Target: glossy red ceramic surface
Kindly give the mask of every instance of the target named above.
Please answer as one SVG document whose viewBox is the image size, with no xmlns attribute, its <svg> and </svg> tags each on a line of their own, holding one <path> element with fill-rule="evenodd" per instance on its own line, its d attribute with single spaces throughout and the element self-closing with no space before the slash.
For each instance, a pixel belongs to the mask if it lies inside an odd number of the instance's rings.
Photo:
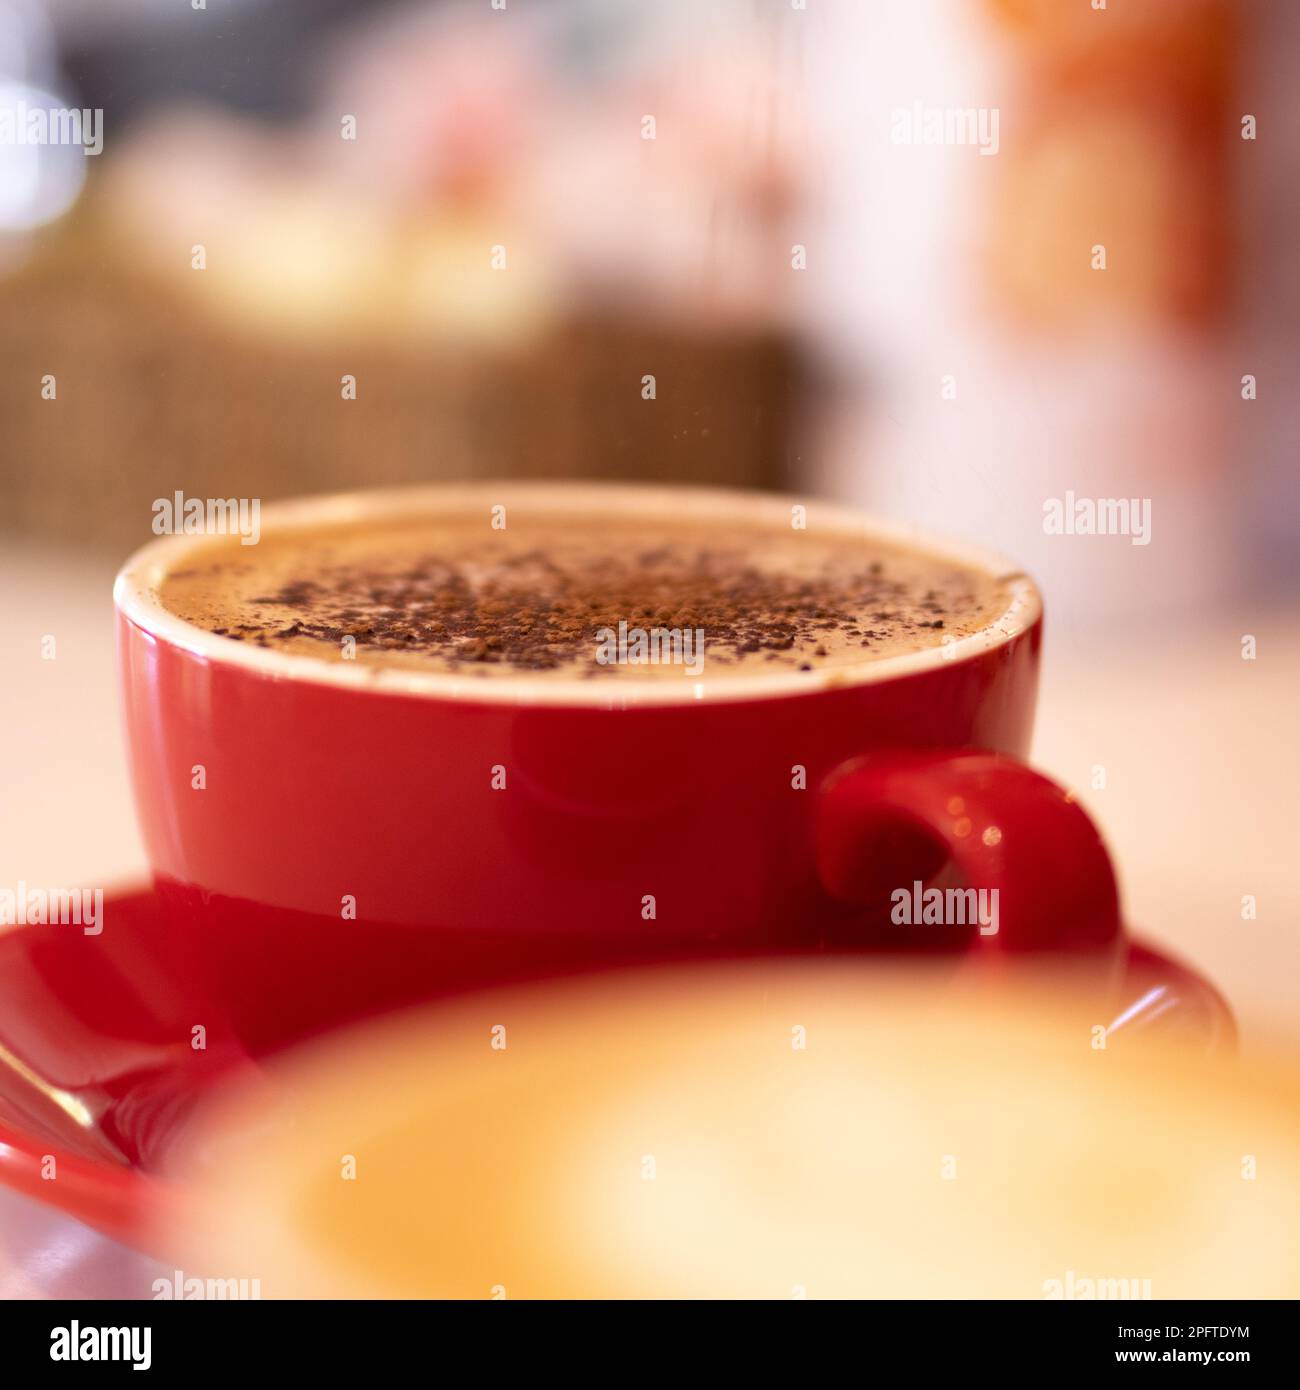
<svg viewBox="0 0 1300 1390">
<path fill-rule="evenodd" d="M 530 972 L 554 960 L 792 943 L 792 923 L 804 941 L 857 939 L 877 932 L 879 911 L 837 901 L 818 873 L 816 839 L 826 780 L 853 759 L 882 751 L 981 748 L 1023 755 L 1030 735 L 1041 640 L 1039 623 L 988 651 L 895 679 L 801 695 L 618 708 L 511 705 L 357 689 L 257 672 L 186 649 L 120 615 L 120 654 L 131 768 L 145 845 L 173 914 L 233 1002 L 234 1021 L 244 1039 L 262 1045 L 438 987 L 448 971 L 490 980 Z M 981 799 L 981 812 L 1006 822 L 998 872 L 1045 862 L 1060 868 L 1097 838 L 1081 818 L 1017 813 L 1016 773 L 1004 772 Z M 863 825 L 857 852 L 898 885 L 926 875 L 933 851 L 910 856 Z M 930 759 L 916 765 L 914 787 L 927 802 L 959 795 L 958 778 Z"/>
<path fill-rule="evenodd" d="M 681 682 L 673 692 L 638 681 L 542 688 L 524 678 L 490 682 L 364 671 L 352 663 L 265 652 L 187 626 L 156 602 L 159 577 L 190 559 L 193 542 L 184 537 L 147 546 L 118 579 L 120 660 L 131 771 L 144 839 L 177 939 L 228 1009 L 228 1024 L 242 1044 L 263 1049 L 374 1011 L 456 988 L 611 962 L 742 950 L 873 946 L 927 951 L 1081 949 L 1111 953 L 1121 931 L 1111 866 L 1094 829 L 1068 795 L 1014 761 L 1028 750 L 1042 641 L 1042 610 L 1032 584 L 995 556 L 973 560 L 1003 575 L 1010 607 L 991 627 L 950 647 L 839 671 Z M 892 924 L 891 895 L 918 882 L 995 888 L 1002 901 L 998 933 Z M 481 490 L 440 488 L 293 503 L 266 518 L 267 528 L 390 515 L 395 507 L 483 507 Z M 590 506 L 703 509 L 707 516 L 789 517 L 787 498 L 606 488 Z M 581 493 L 539 485 L 517 494 L 521 507 L 572 509 Z M 874 534 L 875 523 L 838 513 L 828 523 Z"/>
</svg>

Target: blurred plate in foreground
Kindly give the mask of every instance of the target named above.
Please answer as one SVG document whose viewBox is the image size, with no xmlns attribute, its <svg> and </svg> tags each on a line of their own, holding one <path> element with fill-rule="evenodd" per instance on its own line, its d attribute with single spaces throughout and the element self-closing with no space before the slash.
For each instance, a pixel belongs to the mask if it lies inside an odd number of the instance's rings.
<svg viewBox="0 0 1300 1390">
<path fill-rule="evenodd" d="M 235 1091 L 213 1106 L 186 1151 L 180 1173 L 197 1184 L 201 1236 L 189 1263 L 208 1276 L 259 1279 L 262 1296 L 569 1297 L 1294 1297 L 1300 1290 L 1300 1083 L 1294 1070 L 1225 1063 L 1170 1043 L 1126 1050 L 1062 976 L 1016 977 L 1001 990 L 935 991 L 923 972 L 846 959 L 657 970 L 487 996 L 345 1034 L 288 1057 L 255 1096 Z"/>
</svg>

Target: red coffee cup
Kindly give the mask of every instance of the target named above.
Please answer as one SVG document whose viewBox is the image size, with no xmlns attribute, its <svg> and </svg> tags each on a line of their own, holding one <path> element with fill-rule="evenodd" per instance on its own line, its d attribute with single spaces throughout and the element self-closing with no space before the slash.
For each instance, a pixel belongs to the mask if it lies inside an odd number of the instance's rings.
<svg viewBox="0 0 1300 1390">
<path fill-rule="evenodd" d="M 806 523 L 971 564 L 1004 580 L 1007 607 L 986 629 L 931 649 L 842 668 L 676 681 L 491 678 L 378 668 L 263 649 L 200 630 L 160 606 L 157 585 L 210 540 L 182 535 L 149 543 L 120 572 L 115 590 L 130 763 L 145 844 L 183 949 L 198 951 L 241 1039 L 258 1051 L 337 1022 L 441 992 L 617 961 L 824 947 L 976 952 L 986 961 L 1010 952 L 1068 949 L 1109 961 L 1121 931 L 1112 868 L 1094 827 L 1069 795 L 1024 765 L 1034 708 L 1042 631 L 1041 601 L 1033 583 L 1002 558 L 893 527 L 832 505 L 808 504 Z M 482 515 L 504 503 L 514 526 L 555 513 L 789 526 L 795 499 L 687 489 L 491 483 L 345 495 L 276 505 L 262 512 L 262 532 L 417 515 Z M 996 893 L 997 922 L 896 925 L 894 904 L 944 886 Z"/>
</svg>

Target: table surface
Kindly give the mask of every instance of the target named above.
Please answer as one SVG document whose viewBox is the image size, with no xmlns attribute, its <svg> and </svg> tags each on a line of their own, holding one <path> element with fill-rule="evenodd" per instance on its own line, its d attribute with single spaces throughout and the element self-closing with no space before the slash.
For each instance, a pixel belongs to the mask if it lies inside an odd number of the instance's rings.
<svg viewBox="0 0 1300 1390">
<path fill-rule="evenodd" d="M 1300 676 L 1300 609 L 1222 611 L 1128 627 L 1049 623 L 1033 762 L 1076 792 L 1103 831 L 1117 862 L 1128 921 L 1137 932 L 1196 966 L 1219 985 L 1238 1015 L 1245 1058 L 1260 1047 L 1300 1053 L 1300 955 L 1293 935 L 1300 913 L 1294 814 L 1300 816 L 1300 756 L 1294 731 Z M 111 590 L 115 562 L 11 543 L 0 552 L 0 639 L 9 658 L 0 699 L 7 796 L 0 800 L 0 883 L 118 885 L 147 872 L 130 802 L 115 685 Z M 149 1296 L 152 1279 L 172 1272 L 0 1188 L 0 1297 Z M 1257 637 L 1257 660 L 1241 660 L 1241 636 Z M 1255 920 L 1242 919 L 1245 894 L 1258 903 Z M 55 638 L 54 660 L 41 655 L 46 636 Z"/>
</svg>

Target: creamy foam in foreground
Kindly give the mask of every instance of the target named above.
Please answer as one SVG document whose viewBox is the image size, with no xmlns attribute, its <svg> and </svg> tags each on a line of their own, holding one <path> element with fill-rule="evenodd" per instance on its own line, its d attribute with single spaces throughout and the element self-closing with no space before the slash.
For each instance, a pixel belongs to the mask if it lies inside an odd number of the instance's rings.
<svg viewBox="0 0 1300 1390">
<path fill-rule="evenodd" d="M 922 650 L 985 628 L 1007 608 L 1007 586 L 991 576 L 941 557 L 852 536 L 762 527 L 583 515 L 528 518 L 494 531 L 487 515 L 447 519 L 409 518 L 265 534 L 257 547 L 241 547 L 235 538 L 214 538 L 162 582 L 158 598 L 175 615 L 232 641 L 338 661 L 491 677 L 678 678 L 834 668 Z"/>
</svg>

